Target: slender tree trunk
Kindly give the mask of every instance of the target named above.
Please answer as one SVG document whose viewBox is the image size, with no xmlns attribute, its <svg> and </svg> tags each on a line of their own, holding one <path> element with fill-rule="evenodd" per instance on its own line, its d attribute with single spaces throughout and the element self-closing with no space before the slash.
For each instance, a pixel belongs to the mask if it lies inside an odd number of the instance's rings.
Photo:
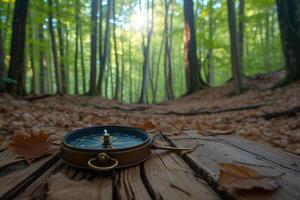
<svg viewBox="0 0 300 200">
<path fill-rule="evenodd" d="M 153 29 L 154 19 L 154 10 L 153 12 L 154 4 L 154 0 L 152 0 L 152 3 L 151 8 L 152 6 L 151 13 L 151 23 L 149 26 L 149 9 L 150 5 L 149 0 L 147 0 L 147 39 L 146 46 L 144 40 L 144 39 L 143 40 L 143 53 L 144 57 L 143 68 L 143 75 L 141 93 L 140 100 L 139 98 L 139 103 L 146 103 L 147 99 L 147 90 L 149 78 L 149 53 L 152 33 Z M 142 39 L 144 37 L 142 33 Z M 141 0 L 140 3 L 141 5 Z"/>
<path fill-rule="evenodd" d="M 70 66 L 69 61 L 69 41 L 68 36 L 69 38 L 69 32 L 67 24 L 65 27 L 65 41 L 66 39 L 65 59 L 64 58 L 65 63 L 64 67 L 65 67 L 64 71 L 65 85 L 66 94 L 70 94 L 70 90 L 69 77 L 70 72 L 69 74 L 70 69 L 69 71 Z"/>
<path fill-rule="evenodd" d="M 32 21 L 32 15 L 29 15 L 29 37 L 32 41 L 30 42 L 29 43 L 29 49 L 31 69 L 32 71 L 31 85 L 30 89 L 31 87 L 30 93 L 34 95 L 36 93 L 35 84 L 36 75 L 35 64 L 35 58 L 33 41 L 35 40 L 34 29 Z"/>
<path fill-rule="evenodd" d="M 75 84 L 75 94 L 77 95 L 79 94 L 79 90 L 78 85 L 79 85 L 78 80 L 78 57 L 79 35 L 79 20 L 80 4 L 79 0 L 76 0 L 76 6 L 75 21 L 76 25 L 75 26 L 75 47 L 74 66 Z"/>
<path fill-rule="evenodd" d="M 124 86 L 124 79 L 125 67 L 124 52 L 125 54 L 124 47 L 124 43 L 123 39 L 124 41 L 123 34 L 124 34 L 122 30 L 121 34 L 122 32 L 121 41 L 121 52 L 122 50 L 121 59 L 121 101 L 124 101 L 124 91 L 125 93 L 124 89 L 125 91 Z"/>
<path fill-rule="evenodd" d="M 61 95 L 63 94 L 62 82 L 61 77 L 61 71 L 60 66 L 58 60 L 56 43 L 55 38 L 55 34 L 53 24 L 53 11 L 52 0 L 48 0 L 48 5 L 50 9 L 48 21 L 49 25 L 50 36 L 51 40 L 51 45 L 53 57 L 54 66 L 55 70 L 56 83 L 57 89 L 57 93 Z"/>
<path fill-rule="evenodd" d="M 106 63 L 107 60 L 110 55 L 109 56 L 110 48 L 110 22 L 109 22 L 111 15 L 111 4 L 114 3 L 115 0 L 111 0 L 113 1 L 108 1 L 106 19 L 106 23 L 104 41 L 104 46 L 103 53 L 101 50 L 100 65 L 100 70 L 98 82 L 98 90 L 100 95 L 102 95 L 102 84 L 104 76 Z"/>
<path fill-rule="evenodd" d="M 129 78 L 129 91 L 130 97 L 129 95 L 130 101 L 131 104 L 132 100 L 132 96 L 133 98 L 132 89 L 132 66 L 133 68 L 132 64 L 132 60 L 131 49 L 131 36 L 130 34 L 129 43 L 129 50 L 128 48 L 129 55 L 129 74 L 130 72 L 129 76 L 130 80 Z"/>
<path fill-rule="evenodd" d="M 40 94 L 43 95 L 46 93 L 46 84 L 45 80 L 46 76 L 46 61 L 44 48 L 40 47 L 39 50 L 39 55 L 40 63 L 39 61 L 40 67 Z M 42 42 L 44 41 L 43 28 L 43 24 L 40 24 L 39 29 L 39 41 Z"/>
<path fill-rule="evenodd" d="M 173 23 L 173 19 L 174 9 L 173 0 L 169 0 L 169 2 L 166 0 L 165 1 L 165 21 L 164 25 L 165 39 L 165 56 L 164 65 L 165 65 L 164 69 L 165 75 L 165 85 L 166 95 L 167 99 L 173 99 L 174 97 L 172 85 L 172 39 Z M 169 10 L 169 6 L 171 6 L 170 26 L 169 28 L 168 24 L 168 19 L 169 15 L 168 14 Z"/>
<path fill-rule="evenodd" d="M 85 94 L 87 93 L 86 84 L 86 78 L 84 58 L 84 54 L 83 39 L 81 24 L 79 24 L 79 32 L 80 36 L 79 34 L 80 39 L 79 37 L 80 43 L 80 59 L 81 63 L 82 79 L 83 93 Z"/>
<path fill-rule="evenodd" d="M 60 13 L 62 10 L 61 11 L 61 7 L 59 4 L 59 0 L 55 0 L 56 13 L 57 27 L 58 37 L 59 51 L 60 65 L 62 81 L 63 93 L 66 94 L 67 94 L 67 81 L 65 65 L 65 59 L 66 61 L 65 54 L 65 47 L 64 43 L 63 32 L 65 32 L 63 25 L 61 22 L 61 17 Z"/>
<path fill-rule="evenodd" d="M 281 84 L 282 85 L 298 80 L 300 80 L 300 35 L 300 0 L 277 0 L 277 5 L 279 20 L 280 30 L 281 34 L 281 38 L 286 65 L 287 75 L 285 79 Z"/>
<path fill-rule="evenodd" d="M 159 69 L 161 57 L 163 49 L 165 37 L 163 37 L 161 42 L 160 51 L 159 49 L 158 59 L 156 67 L 156 72 L 154 87 L 153 100 L 154 104 L 156 102 L 157 94 L 158 85 L 159 75 L 160 74 Z"/>
<path fill-rule="evenodd" d="M 267 9 L 266 14 L 266 21 L 265 42 L 265 49 L 264 53 L 266 58 L 265 60 L 266 60 L 265 64 L 266 70 L 267 68 L 270 72 L 271 71 L 270 64 L 269 51 L 270 51 L 269 47 L 270 43 L 270 19 L 269 12 Z"/>
<path fill-rule="evenodd" d="M 240 69 L 240 61 L 238 43 L 238 36 L 237 32 L 236 23 L 235 8 L 233 0 L 227 0 L 228 12 L 229 27 L 230 31 L 231 51 L 231 52 L 232 72 L 233 76 L 235 91 L 236 94 L 240 94 L 242 89 L 242 83 Z"/>
<path fill-rule="evenodd" d="M 111 1 L 113 2 L 113 32 L 114 48 L 115 56 L 116 74 L 116 78 L 115 89 L 115 94 L 114 99 L 118 99 L 119 95 L 119 65 L 118 56 L 117 47 L 116 30 L 116 7 L 115 9 L 116 5 L 115 6 L 116 2 L 115 0 Z"/>
<path fill-rule="evenodd" d="M 0 79 L 3 78 L 4 78 L 4 73 L 5 65 L 4 61 L 5 57 L 4 42 L 4 38 L 3 36 L 4 34 L 3 27 L 0 27 Z M 1 2 L 0 3 L 0 13 L 3 13 L 4 11 L 3 6 L 4 6 L 3 4 L 5 3 Z M 3 85 L 0 81 L 0 92 L 3 92 L 4 88 L 3 89 Z M 1 21 L 0 22 L 1 24 L 5 24 Z"/>
<path fill-rule="evenodd" d="M 241 73 L 243 74 L 244 70 L 244 37 L 245 15 L 245 4 L 244 0 L 239 0 L 239 29 L 238 34 L 239 44 L 240 62 Z"/>
<path fill-rule="evenodd" d="M 207 82 L 212 86 L 214 82 L 214 53 L 212 45 L 210 45 L 208 52 L 208 75 Z M 208 27 L 209 40 L 210 44 L 213 44 L 214 32 L 214 24 L 215 22 L 213 14 L 213 0 L 210 0 L 208 5 L 209 7 L 208 18 L 209 22 Z"/>
<path fill-rule="evenodd" d="M 90 76 L 90 88 L 89 95 L 93 96 L 96 95 L 97 91 L 96 90 L 96 77 L 97 69 L 96 71 L 97 52 L 97 18 L 98 4 L 98 0 L 92 0 L 91 7 L 92 7 L 91 12 L 91 56 L 90 61 L 91 65 Z"/>
<path fill-rule="evenodd" d="M 195 28 L 194 24 L 194 20 L 193 1 L 191 0 L 185 0 L 184 3 L 184 21 L 185 19 L 184 28 L 184 56 L 185 68 L 186 76 L 187 94 L 193 93 L 194 92 L 204 87 L 205 84 L 200 75 L 200 64 L 197 57 L 196 44 Z"/>
<path fill-rule="evenodd" d="M 10 54 L 10 61 L 9 66 L 8 77 L 17 81 L 17 84 L 7 84 L 7 92 L 20 96 L 25 94 L 25 67 L 24 58 L 26 30 L 26 21 L 28 5 L 28 0 L 16 0 L 15 2 L 14 15 L 12 29 L 12 34 Z"/>
</svg>

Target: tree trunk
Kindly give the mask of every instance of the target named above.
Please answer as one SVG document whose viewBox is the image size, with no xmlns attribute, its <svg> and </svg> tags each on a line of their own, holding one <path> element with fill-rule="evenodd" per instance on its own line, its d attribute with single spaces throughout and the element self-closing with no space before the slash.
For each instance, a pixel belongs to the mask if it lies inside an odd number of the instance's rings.
<svg viewBox="0 0 300 200">
<path fill-rule="evenodd" d="M 4 61 L 5 57 L 4 44 L 4 39 L 3 35 L 4 35 L 3 27 L 0 27 L 0 79 L 3 78 L 4 78 L 4 71 L 5 65 Z M 2 2 L 0 2 L 0 12 L 3 13 L 4 9 L 3 10 L 4 3 Z M 0 92 L 3 92 L 4 88 L 3 89 L 3 85 L 0 81 Z M 1 20 L 0 23 L 3 23 L 4 24 Z"/>
<path fill-rule="evenodd" d="M 164 58 L 165 85 L 166 95 L 167 99 L 173 99 L 174 97 L 172 85 L 172 53 L 172 35 L 173 23 L 173 19 L 174 9 L 173 0 L 170 0 L 169 2 L 166 0 L 165 1 L 165 16 L 164 23 L 165 43 L 165 60 Z M 169 10 L 169 6 L 171 6 L 170 26 L 169 28 L 168 24 L 168 20 L 169 16 L 168 14 Z"/>
<path fill-rule="evenodd" d="M 240 60 L 239 55 L 238 38 L 236 24 L 235 8 L 233 0 L 227 0 L 228 14 L 229 25 L 230 33 L 231 53 L 232 71 L 234 83 L 235 92 L 236 94 L 240 94 L 241 93 L 242 85 L 240 70 Z"/>
<path fill-rule="evenodd" d="M 244 36 L 245 12 L 245 4 L 244 0 L 239 0 L 239 29 L 238 34 L 239 44 L 240 62 L 240 66 L 242 74 L 243 74 L 244 70 Z"/>
<path fill-rule="evenodd" d="M 97 69 L 96 71 L 97 52 L 97 20 L 98 4 L 98 0 L 92 0 L 91 7 L 92 8 L 91 11 L 91 56 L 90 61 L 91 65 L 90 76 L 90 88 L 89 95 L 93 96 L 96 95 L 96 77 Z"/>
<path fill-rule="evenodd" d="M 46 93 L 46 75 L 46 61 L 44 47 L 43 49 L 40 45 L 39 50 L 39 55 L 40 63 L 39 61 L 40 67 L 40 94 L 43 95 Z M 43 43 L 44 41 L 43 28 L 43 24 L 40 24 L 39 29 L 39 42 Z"/>
<path fill-rule="evenodd" d="M 28 5 L 28 0 L 16 0 L 15 2 L 14 15 L 12 29 L 12 34 L 10 54 L 10 61 L 9 66 L 8 77 L 17 81 L 17 84 L 7 84 L 7 92 L 15 95 L 20 96 L 25 95 L 25 68 L 24 57 L 26 30 L 26 21 Z"/>
<path fill-rule="evenodd" d="M 75 45 L 74 68 L 75 84 L 75 94 L 77 95 L 79 94 L 78 83 L 78 54 L 79 32 L 79 15 L 80 9 L 79 0 L 76 0 L 76 6 L 75 21 L 76 25 L 75 26 Z"/>
<path fill-rule="evenodd" d="M 125 66 L 124 53 L 125 55 L 124 47 L 124 43 L 123 39 L 124 41 L 123 34 L 124 34 L 122 30 L 121 35 L 122 33 L 121 40 L 121 52 L 122 50 L 121 59 L 121 101 L 124 101 L 124 91 L 125 93 L 124 89 L 125 91 L 124 86 L 124 80 Z"/>
<path fill-rule="evenodd" d="M 57 17 L 56 16 L 57 24 L 59 50 L 60 65 L 62 81 L 63 93 L 65 94 L 69 93 L 68 92 L 67 86 L 68 88 L 67 81 L 65 65 L 65 63 L 66 57 L 65 59 L 65 54 L 64 47 L 65 49 L 64 43 L 63 32 L 66 32 L 63 30 L 64 28 L 61 22 L 61 18 L 60 14 L 61 10 L 61 7 L 58 0 L 55 0 Z"/>
<path fill-rule="evenodd" d="M 69 60 L 69 38 L 68 40 L 69 34 L 69 30 L 67 24 L 65 27 L 65 41 L 66 39 L 65 59 L 64 58 L 65 63 L 64 68 L 65 66 L 64 72 L 65 84 L 66 94 L 69 94 L 70 92 L 69 75 L 70 74 L 69 71 L 70 67 Z"/>
<path fill-rule="evenodd" d="M 153 12 L 154 4 L 154 0 L 152 0 L 152 3 L 151 8 L 152 6 L 151 13 L 151 23 L 149 27 L 149 9 L 150 5 L 149 0 L 147 2 L 147 23 L 146 21 L 147 27 L 147 40 L 146 45 L 145 45 L 143 33 L 142 32 L 143 44 L 143 53 L 144 57 L 143 66 L 143 71 L 142 82 L 141 95 L 139 101 L 139 103 L 146 103 L 147 99 L 147 91 L 149 75 L 149 53 L 152 33 L 153 29 L 154 19 L 154 10 Z M 141 5 L 141 0 L 140 2 L 140 7 Z"/>
<path fill-rule="evenodd" d="M 81 24 L 79 24 L 79 32 L 80 30 L 79 34 L 81 35 L 79 35 L 80 39 L 79 37 L 80 41 L 80 57 L 81 65 L 82 77 L 83 93 L 85 94 L 87 93 L 86 84 L 85 66 L 84 59 L 84 53 L 83 40 L 82 31 Z"/>
<path fill-rule="evenodd" d="M 129 82 L 129 93 L 130 103 L 132 103 L 132 95 L 133 97 L 132 90 L 132 63 L 131 48 L 131 36 L 130 34 L 129 43 L 129 50 L 128 48 L 129 56 L 129 79 L 130 77 Z"/>
<path fill-rule="evenodd" d="M 106 19 L 106 23 L 104 41 L 104 46 L 103 53 L 101 50 L 100 65 L 100 69 L 98 83 L 98 90 L 100 95 L 102 95 L 102 87 L 104 76 L 106 64 L 107 60 L 110 55 L 109 56 L 110 42 L 110 22 L 109 22 L 111 15 L 111 1 L 108 1 Z M 102 39 L 101 37 L 100 40 Z M 114 1 L 116 0 L 112 0 Z"/>
<path fill-rule="evenodd" d="M 277 4 L 280 28 L 283 50 L 285 58 L 287 74 L 286 79 L 282 83 L 283 85 L 300 79 L 300 57 L 299 59 L 300 51 L 300 14 L 299 16 L 300 10 L 300 0 L 277 0 Z"/>
<path fill-rule="evenodd" d="M 115 92 L 114 99 L 118 99 L 119 93 L 119 64 L 118 57 L 116 35 L 116 7 L 115 9 L 116 5 L 115 6 L 116 2 L 115 0 L 114 0 L 112 1 L 113 5 L 113 22 L 114 20 L 113 27 L 113 35 L 114 45 L 115 59 L 116 71 L 116 75 Z"/>
<path fill-rule="evenodd" d="M 195 31 L 194 20 L 193 1 L 191 0 L 185 0 L 184 3 L 184 56 L 185 68 L 186 76 L 187 94 L 189 94 L 203 88 L 205 84 L 200 75 L 200 64 L 197 57 L 196 50 L 196 40 Z"/>
<path fill-rule="evenodd" d="M 61 77 L 61 71 L 60 66 L 58 60 L 56 43 L 55 38 L 55 34 L 53 24 L 53 11 L 52 0 L 48 0 L 48 5 L 50 9 L 48 21 L 49 25 L 50 36 L 51 40 L 51 45 L 53 57 L 53 61 L 55 70 L 56 83 L 57 89 L 57 93 L 61 95 L 63 94 L 62 82 Z"/>
</svg>

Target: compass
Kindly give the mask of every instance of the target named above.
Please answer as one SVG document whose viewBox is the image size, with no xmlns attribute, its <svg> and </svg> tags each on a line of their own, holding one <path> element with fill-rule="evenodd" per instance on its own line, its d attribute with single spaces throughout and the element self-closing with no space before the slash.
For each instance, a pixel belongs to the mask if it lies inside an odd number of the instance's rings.
<svg viewBox="0 0 300 200">
<path fill-rule="evenodd" d="M 109 171 L 116 168 L 122 168 L 138 164 L 149 158 L 151 154 L 151 149 L 181 150 L 191 150 L 184 148 L 179 148 L 168 146 L 161 146 L 154 144 L 153 140 L 148 133 L 136 128 L 121 126 L 96 126 L 76 130 L 69 133 L 65 136 L 61 145 L 61 157 L 63 161 L 72 166 L 91 169 L 99 171 Z"/>
</svg>

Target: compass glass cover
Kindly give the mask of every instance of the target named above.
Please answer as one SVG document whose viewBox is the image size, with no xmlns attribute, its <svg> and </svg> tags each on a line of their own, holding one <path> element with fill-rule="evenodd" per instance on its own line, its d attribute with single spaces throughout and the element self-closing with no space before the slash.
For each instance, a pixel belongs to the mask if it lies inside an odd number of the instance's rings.
<svg viewBox="0 0 300 200">
<path fill-rule="evenodd" d="M 68 146 L 79 149 L 97 150 L 106 149 L 120 149 L 129 148 L 133 147 L 138 146 L 146 142 L 149 138 L 148 134 L 133 128 L 125 127 L 111 126 L 103 127 L 95 127 L 80 129 L 70 133 L 66 135 L 64 139 L 64 143 Z M 109 142 L 105 142 L 104 137 L 105 133 L 108 134 Z"/>
</svg>

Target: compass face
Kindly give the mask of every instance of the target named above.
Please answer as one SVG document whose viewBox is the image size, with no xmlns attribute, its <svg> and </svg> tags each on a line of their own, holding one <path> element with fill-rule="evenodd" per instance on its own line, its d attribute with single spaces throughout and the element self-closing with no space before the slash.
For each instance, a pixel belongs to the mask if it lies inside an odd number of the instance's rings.
<svg viewBox="0 0 300 200">
<path fill-rule="evenodd" d="M 135 147 L 145 143 L 150 139 L 147 133 L 142 132 L 137 129 L 127 127 L 115 126 L 100 126 L 98 127 L 93 127 L 81 129 L 77 130 L 66 135 L 64 139 L 64 144 L 70 147 L 78 149 L 87 150 L 96 150 L 117 149 L 122 149 Z M 105 142 L 104 138 L 105 136 L 109 137 L 109 142 Z"/>
</svg>

